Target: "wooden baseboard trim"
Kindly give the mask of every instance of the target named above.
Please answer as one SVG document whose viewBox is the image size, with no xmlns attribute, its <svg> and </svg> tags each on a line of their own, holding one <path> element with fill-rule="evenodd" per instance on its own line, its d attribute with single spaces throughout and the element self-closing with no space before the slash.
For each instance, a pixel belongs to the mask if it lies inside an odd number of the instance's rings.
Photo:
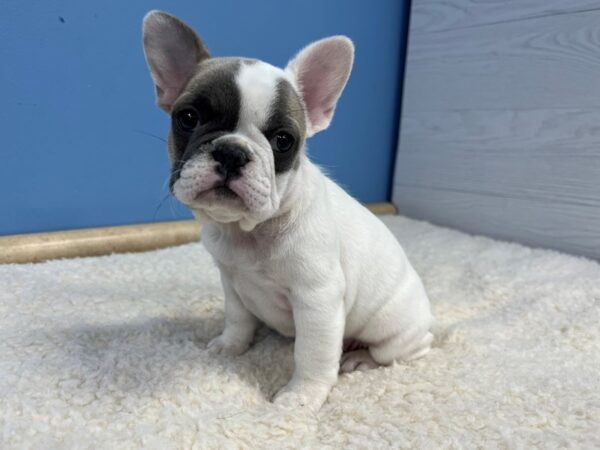
<svg viewBox="0 0 600 450">
<path fill-rule="evenodd" d="M 0 236 L 0 264 L 15 263 L 31 263 L 54 259 L 105 255 L 115 253 L 138 252 L 151 250 L 190 243 L 199 240 L 200 224 L 195 220 L 184 220 L 134 225 L 116 226 L 63 231 Z M 365 205 L 375 214 L 382 215 L 397 214 L 396 207 L 390 203 L 373 203 Z"/>
</svg>

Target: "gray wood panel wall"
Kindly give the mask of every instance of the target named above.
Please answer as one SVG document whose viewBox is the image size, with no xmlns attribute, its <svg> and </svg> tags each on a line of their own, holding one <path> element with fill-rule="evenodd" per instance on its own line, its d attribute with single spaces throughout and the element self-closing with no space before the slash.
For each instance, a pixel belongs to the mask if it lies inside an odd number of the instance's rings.
<svg viewBox="0 0 600 450">
<path fill-rule="evenodd" d="M 600 260 L 600 0 L 413 0 L 402 108 L 400 135 L 392 199 L 402 214 L 470 232 L 583 255 Z"/>
</svg>

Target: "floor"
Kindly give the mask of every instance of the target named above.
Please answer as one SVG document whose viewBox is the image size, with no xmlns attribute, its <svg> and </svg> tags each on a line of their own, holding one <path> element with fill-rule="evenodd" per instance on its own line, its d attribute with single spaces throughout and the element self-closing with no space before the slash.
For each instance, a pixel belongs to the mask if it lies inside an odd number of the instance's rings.
<svg viewBox="0 0 600 450">
<path fill-rule="evenodd" d="M 253 347 L 240 358 L 210 357 L 204 348 L 208 340 L 219 333 L 223 325 L 222 295 L 217 271 L 200 243 L 151 252 L 55 261 L 31 265 L 0 265 L 0 447 L 4 449 L 39 448 L 117 449 L 122 448 L 295 448 L 549 448 L 563 446 L 587 448 L 600 446 L 600 265 L 590 260 L 467 235 L 398 216 L 383 218 L 399 239 L 426 284 L 437 320 L 435 347 L 423 360 L 342 376 L 319 414 L 280 410 L 267 400 L 289 379 L 293 366 L 291 341 L 262 328 Z"/>
</svg>

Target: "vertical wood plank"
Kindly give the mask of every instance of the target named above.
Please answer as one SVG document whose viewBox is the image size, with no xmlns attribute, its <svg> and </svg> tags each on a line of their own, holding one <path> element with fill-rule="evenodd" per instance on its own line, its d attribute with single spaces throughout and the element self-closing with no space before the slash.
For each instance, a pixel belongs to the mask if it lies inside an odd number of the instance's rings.
<svg viewBox="0 0 600 450">
<path fill-rule="evenodd" d="M 582 0 L 568 2 L 551 0 L 495 1 L 469 0 L 413 0 L 399 144 L 392 198 L 401 213 L 468 231 L 537 246 L 552 248 L 600 259 L 600 3 Z"/>
</svg>

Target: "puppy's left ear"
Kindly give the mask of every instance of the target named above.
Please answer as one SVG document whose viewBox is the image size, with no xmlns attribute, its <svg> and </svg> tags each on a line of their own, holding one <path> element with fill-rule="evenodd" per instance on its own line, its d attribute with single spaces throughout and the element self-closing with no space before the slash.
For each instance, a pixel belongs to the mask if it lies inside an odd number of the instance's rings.
<svg viewBox="0 0 600 450">
<path fill-rule="evenodd" d="M 354 59 L 354 46 L 351 40 L 344 36 L 334 36 L 314 42 L 300 51 L 296 57 L 289 62 L 285 70 L 290 74 L 295 81 L 305 104 L 309 121 L 307 133 L 309 137 L 328 127 L 333 116 L 336 104 L 349 77 Z"/>
<path fill-rule="evenodd" d="M 169 113 L 173 104 L 193 74 L 198 63 L 210 57 L 209 53 L 202 41 L 190 27 L 176 17 L 160 11 L 154 11 L 148 12 L 143 21 L 143 42 L 146 59 L 155 84 L 157 105 Z"/>
</svg>

